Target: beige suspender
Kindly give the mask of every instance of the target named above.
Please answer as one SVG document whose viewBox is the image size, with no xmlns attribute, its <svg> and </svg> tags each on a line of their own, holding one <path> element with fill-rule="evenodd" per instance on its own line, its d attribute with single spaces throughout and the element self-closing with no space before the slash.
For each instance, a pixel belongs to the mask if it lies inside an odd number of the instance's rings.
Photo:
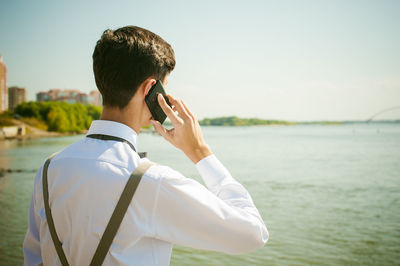
<svg viewBox="0 0 400 266">
<path fill-rule="evenodd" d="M 90 264 L 91 266 L 98 265 L 102 265 L 102 264 L 116 234 L 124 216 L 127 210 L 138 185 L 143 175 L 153 164 L 152 162 L 142 162 L 133 172 L 128 180 L 117 204 L 100 241 Z M 51 160 L 56 154 L 51 155 L 44 164 L 42 180 L 45 212 L 51 236 L 56 250 L 62 265 L 69 265 L 64 252 L 62 248 L 62 244 L 57 235 L 49 204 L 48 181 L 47 174 L 49 165 Z"/>
<path fill-rule="evenodd" d="M 110 219 L 101 239 L 93 257 L 90 265 L 102 265 L 103 261 L 116 234 L 124 216 L 132 199 L 138 185 L 144 173 L 154 164 L 150 162 L 143 162 L 136 168 L 129 178 L 125 187 Z"/>
</svg>

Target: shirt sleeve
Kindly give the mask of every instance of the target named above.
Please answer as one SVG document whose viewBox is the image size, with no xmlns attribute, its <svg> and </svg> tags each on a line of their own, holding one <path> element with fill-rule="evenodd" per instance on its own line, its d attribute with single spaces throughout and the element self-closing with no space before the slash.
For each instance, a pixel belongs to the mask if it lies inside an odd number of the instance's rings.
<svg viewBox="0 0 400 266">
<path fill-rule="evenodd" d="M 246 189 L 232 177 L 215 155 L 211 155 L 198 162 L 196 166 L 208 189 L 193 179 L 186 178 L 178 172 L 168 168 L 163 172 L 157 196 L 154 217 L 155 236 L 159 239 L 177 244 L 199 249 L 213 250 L 230 254 L 241 254 L 256 250 L 264 246 L 268 238 L 268 231 L 259 213 Z"/>
<path fill-rule="evenodd" d="M 28 229 L 23 243 L 24 265 L 37 265 L 42 264 L 42 261 L 40 245 L 40 237 L 39 232 L 40 218 L 35 209 L 35 203 L 36 195 L 35 191 L 36 185 L 41 175 L 41 168 L 37 174 L 35 180 L 35 184 L 31 199 L 29 211 Z"/>
</svg>

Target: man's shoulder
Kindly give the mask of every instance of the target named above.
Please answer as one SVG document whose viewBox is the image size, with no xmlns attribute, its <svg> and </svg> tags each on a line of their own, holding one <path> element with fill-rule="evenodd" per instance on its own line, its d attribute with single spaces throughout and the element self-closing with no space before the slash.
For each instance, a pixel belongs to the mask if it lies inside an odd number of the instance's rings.
<svg viewBox="0 0 400 266">
<path fill-rule="evenodd" d="M 61 157 L 79 153 L 81 151 L 83 143 L 84 143 L 84 138 L 82 138 L 77 141 L 56 152 L 57 153 L 54 159 L 57 159 Z"/>
<path fill-rule="evenodd" d="M 43 158 L 43 160 L 37 172 L 36 173 L 37 176 L 41 176 L 45 164 L 48 159 L 51 158 L 51 162 L 53 162 L 61 157 L 62 157 L 71 153 L 72 151 L 73 153 L 83 140 L 81 139 L 60 150 L 56 151 L 55 150 L 53 154 L 47 154 L 49 155 L 45 158 Z"/>
<path fill-rule="evenodd" d="M 123 143 L 115 143 L 103 141 L 103 142 L 94 141 L 90 139 L 84 138 L 71 144 L 57 153 L 53 160 L 55 161 L 64 159 L 73 160 L 85 160 L 87 161 L 109 163 L 114 165 L 120 168 L 125 168 L 129 171 L 133 170 L 139 159 L 140 161 L 139 155 L 135 152 L 127 145 Z"/>
</svg>

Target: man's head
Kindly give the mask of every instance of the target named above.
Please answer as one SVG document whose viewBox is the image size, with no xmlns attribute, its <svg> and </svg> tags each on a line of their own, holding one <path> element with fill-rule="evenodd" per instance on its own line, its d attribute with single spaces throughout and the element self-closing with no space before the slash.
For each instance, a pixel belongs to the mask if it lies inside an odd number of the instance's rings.
<svg viewBox="0 0 400 266">
<path fill-rule="evenodd" d="M 106 30 L 97 43 L 93 55 L 93 67 L 96 84 L 103 98 L 103 105 L 110 107 L 117 107 L 122 110 L 129 102 L 139 87 L 146 79 L 151 78 L 158 80 L 164 80 L 169 73 L 175 68 L 175 61 L 174 52 L 170 45 L 159 36 L 145 29 L 134 26 L 127 26 L 114 30 Z"/>
</svg>

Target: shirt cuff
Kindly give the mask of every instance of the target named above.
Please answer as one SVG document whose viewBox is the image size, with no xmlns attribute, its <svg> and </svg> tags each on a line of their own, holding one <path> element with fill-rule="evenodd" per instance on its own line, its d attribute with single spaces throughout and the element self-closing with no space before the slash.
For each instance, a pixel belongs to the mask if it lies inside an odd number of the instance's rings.
<svg viewBox="0 0 400 266">
<path fill-rule="evenodd" d="M 214 154 L 212 154 L 200 160 L 196 165 L 196 167 L 198 171 L 203 179 L 205 183 L 208 188 L 213 188 L 222 184 L 222 182 L 228 180 L 233 179 L 229 172 L 218 159 Z"/>
</svg>

